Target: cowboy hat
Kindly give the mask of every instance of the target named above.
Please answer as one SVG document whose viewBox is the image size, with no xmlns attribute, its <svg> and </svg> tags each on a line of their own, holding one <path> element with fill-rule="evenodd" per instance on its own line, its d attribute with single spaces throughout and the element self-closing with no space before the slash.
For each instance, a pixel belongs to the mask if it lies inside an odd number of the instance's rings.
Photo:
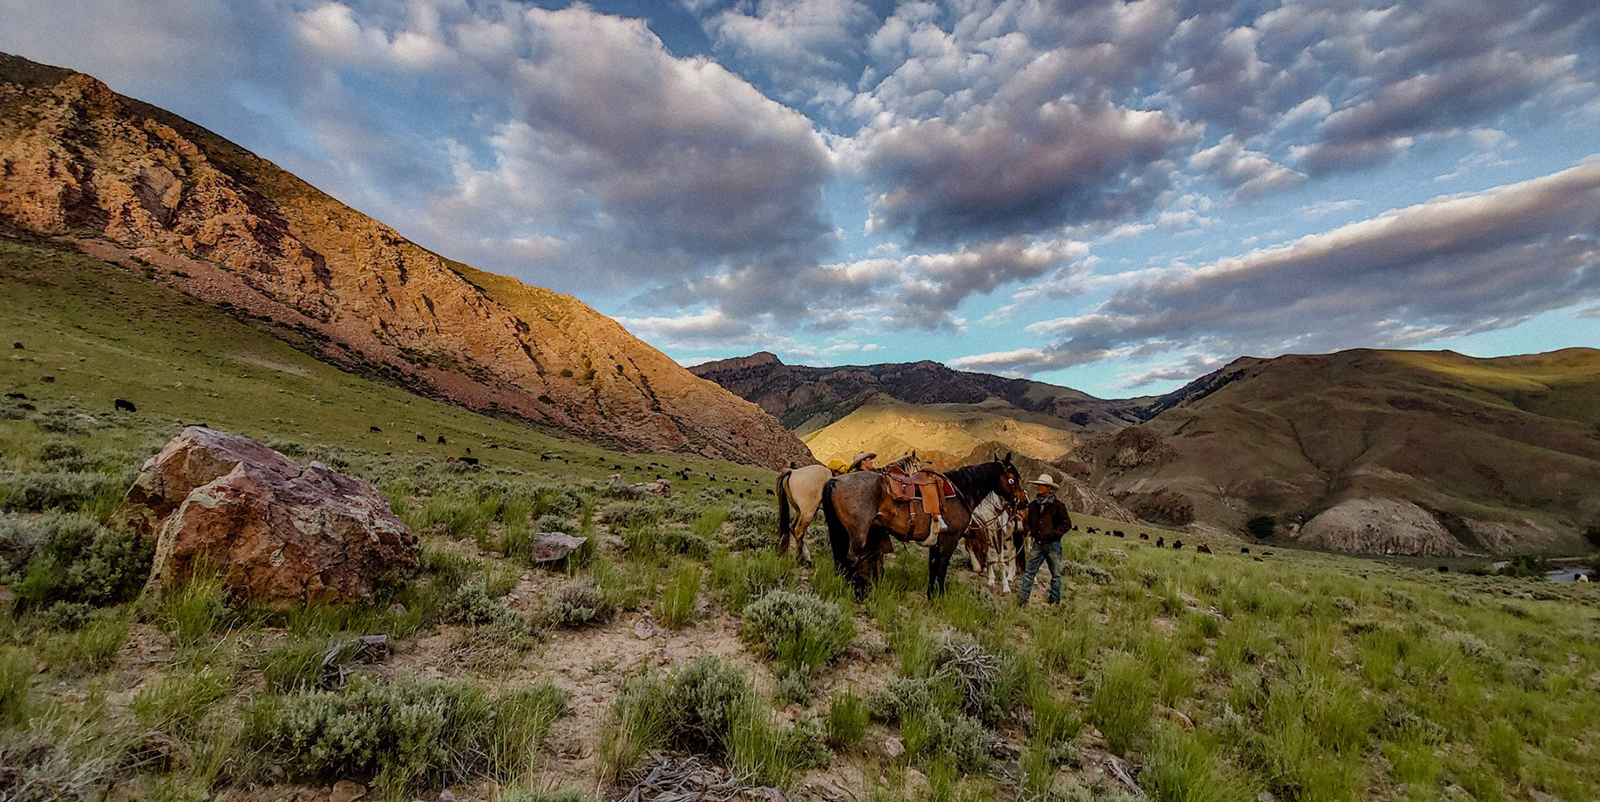
<svg viewBox="0 0 1600 802">
<path fill-rule="evenodd" d="M 874 459 L 877 457 L 877 453 L 863 451 L 855 454 L 850 463 L 853 466 L 857 465 L 863 461 L 869 459 Z"/>
<path fill-rule="evenodd" d="M 1051 479 L 1048 473 L 1044 473 L 1036 480 L 1032 480 L 1027 484 L 1047 486 L 1053 488 L 1059 488 L 1059 485 L 1055 481 Z"/>
</svg>

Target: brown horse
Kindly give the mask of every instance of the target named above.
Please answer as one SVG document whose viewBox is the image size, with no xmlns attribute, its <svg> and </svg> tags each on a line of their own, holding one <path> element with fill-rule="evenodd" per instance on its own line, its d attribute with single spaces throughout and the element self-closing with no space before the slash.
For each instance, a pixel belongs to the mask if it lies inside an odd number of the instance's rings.
<svg viewBox="0 0 1600 802">
<path fill-rule="evenodd" d="M 974 507 L 990 492 L 1025 503 L 1020 477 L 1008 453 L 1003 459 L 953 470 L 946 475 L 955 491 L 955 497 L 944 500 L 941 513 L 948 527 L 943 533 L 916 538 L 911 509 L 920 509 L 920 502 L 906 503 L 892 497 L 886 477 L 876 472 L 858 472 L 835 477 L 824 486 L 822 508 L 827 524 L 835 563 L 841 574 L 852 581 L 860 598 L 881 573 L 883 557 L 893 550 L 894 540 L 908 541 L 929 548 L 928 597 L 944 591 L 950 558 L 972 523 Z"/>
</svg>

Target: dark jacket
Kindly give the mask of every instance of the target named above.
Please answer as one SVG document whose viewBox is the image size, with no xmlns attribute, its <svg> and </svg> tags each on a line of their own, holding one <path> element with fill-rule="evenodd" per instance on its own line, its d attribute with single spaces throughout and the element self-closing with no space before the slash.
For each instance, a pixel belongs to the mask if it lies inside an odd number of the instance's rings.
<svg viewBox="0 0 1600 802">
<path fill-rule="evenodd" d="M 1025 532 L 1036 541 L 1043 544 L 1050 544 L 1060 541 L 1066 532 L 1070 531 L 1071 524 L 1069 511 L 1065 503 L 1054 493 L 1035 497 L 1028 505 L 1025 515 Z"/>
</svg>

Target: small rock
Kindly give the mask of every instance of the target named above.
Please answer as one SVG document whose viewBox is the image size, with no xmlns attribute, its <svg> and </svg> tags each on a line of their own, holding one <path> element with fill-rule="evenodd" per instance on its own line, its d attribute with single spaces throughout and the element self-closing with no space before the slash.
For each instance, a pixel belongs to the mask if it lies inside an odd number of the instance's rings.
<svg viewBox="0 0 1600 802">
<path fill-rule="evenodd" d="M 883 747 L 885 754 L 892 759 L 897 758 L 905 753 L 905 748 L 900 738 L 896 737 L 890 737 L 884 742 Z"/>
<path fill-rule="evenodd" d="M 588 538 L 581 536 L 572 536 L 560 533 L 535 533 L 530 552 L 530 560 L 535 563 L 548 563 L 564 559 L 584 545 Z"/>
<path fill-rule="evenodd" d="M 1172 708 L 1168 708 L 1165 713 L 1170 719 L 1177 723 L 1185 730 L 1193 730 L 1195 725 L 1192 719 L 1181 711 Z"/>
<path fill-rule="evenodd" d="M 395 602 L 388 607 L 388 614 L 395 616 L 402 616 L 407 613 L 407 609 L 403 603 Z"/>
<path fill-rule="evenodd" d="M 1262 791 L 1257 797 L 1257 802 L 1278 802 L 1278 798 L 1269 791 Z"/>
<path fill-rule="evenodd" d="M 905 791 L 907 798 L 916 799 L 922 799 L 928 797 L 931 791 L 931 785 L 926 775 L 914 768 L 909 768 L 906 773 L 905 782 Z"/>
<path fill-rule="evenodd" d="M 648 640 L 654 637 L 657 633 L 657 628 L 650 615 L 647 613 L 637 620 L 633 628 L 633 633 L 635 637 L 641 640 Z"/>
<path fill-rule="evenodd" d="M 354 802 L 366 796 L 367 790 L 363 785 L 346 780 L 340 780 L 334 784 L 328 802 Z"/>
<path fill-rule="evenodd" d="M 452 792 L 447 789 L 441 791 L 438 798 L 439 802 L 456 802 L 456 797 Z"/>
</svg>

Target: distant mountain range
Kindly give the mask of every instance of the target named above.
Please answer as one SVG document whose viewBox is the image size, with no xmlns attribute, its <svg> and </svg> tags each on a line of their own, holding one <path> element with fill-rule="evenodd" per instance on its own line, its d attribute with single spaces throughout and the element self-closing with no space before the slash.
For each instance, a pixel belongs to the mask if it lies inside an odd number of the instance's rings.
<svg viewBox="0 0 1600 802">
<path fill-rule="evenodd" d="M 616 447 L 717 457 L 775 468 L 812 458 L 802 443 L 760 409 L 691 373 L 575 298 L 480 271 L 431 253 L 259 157 L 184 119 L 114 92 L 93 77 L 0 53 L 0 234 L 47 236 L 267 326 L 293 332 L 325 361 L 482 412 L 526 420 L 584 439 Z"/>
<path fill-rule="evenodd" d="M 694 371 L 757 403 L 800 433 L 823 459 L 861 447 L 892 452 L 910 446 L 950 458 L 998 448 L 1014 448 L 1053 464 L 1153 521 L 1243 534 L 1251 518 L 1270 518 L 1280 537 L 1311 546 L 1367 553 L 1450 555 L 1467 553 L 1580 552 L 1589 548 L 1579 533 L 1600 517 L 1600 350 L 1577 348 L 1543 354 L 1479 360 L 1452 352 L 1356 350 L 1324 355 L 1242 358 L 1165 396 L 1107 400 L 1050 384 L 957 371 L 930 362 L 826 368 L 788 366 L 768 353 L 700 365 Z M 1037 426 L 1054 428 L 1060 437 L 1039 432 Z"/>
</svg>

